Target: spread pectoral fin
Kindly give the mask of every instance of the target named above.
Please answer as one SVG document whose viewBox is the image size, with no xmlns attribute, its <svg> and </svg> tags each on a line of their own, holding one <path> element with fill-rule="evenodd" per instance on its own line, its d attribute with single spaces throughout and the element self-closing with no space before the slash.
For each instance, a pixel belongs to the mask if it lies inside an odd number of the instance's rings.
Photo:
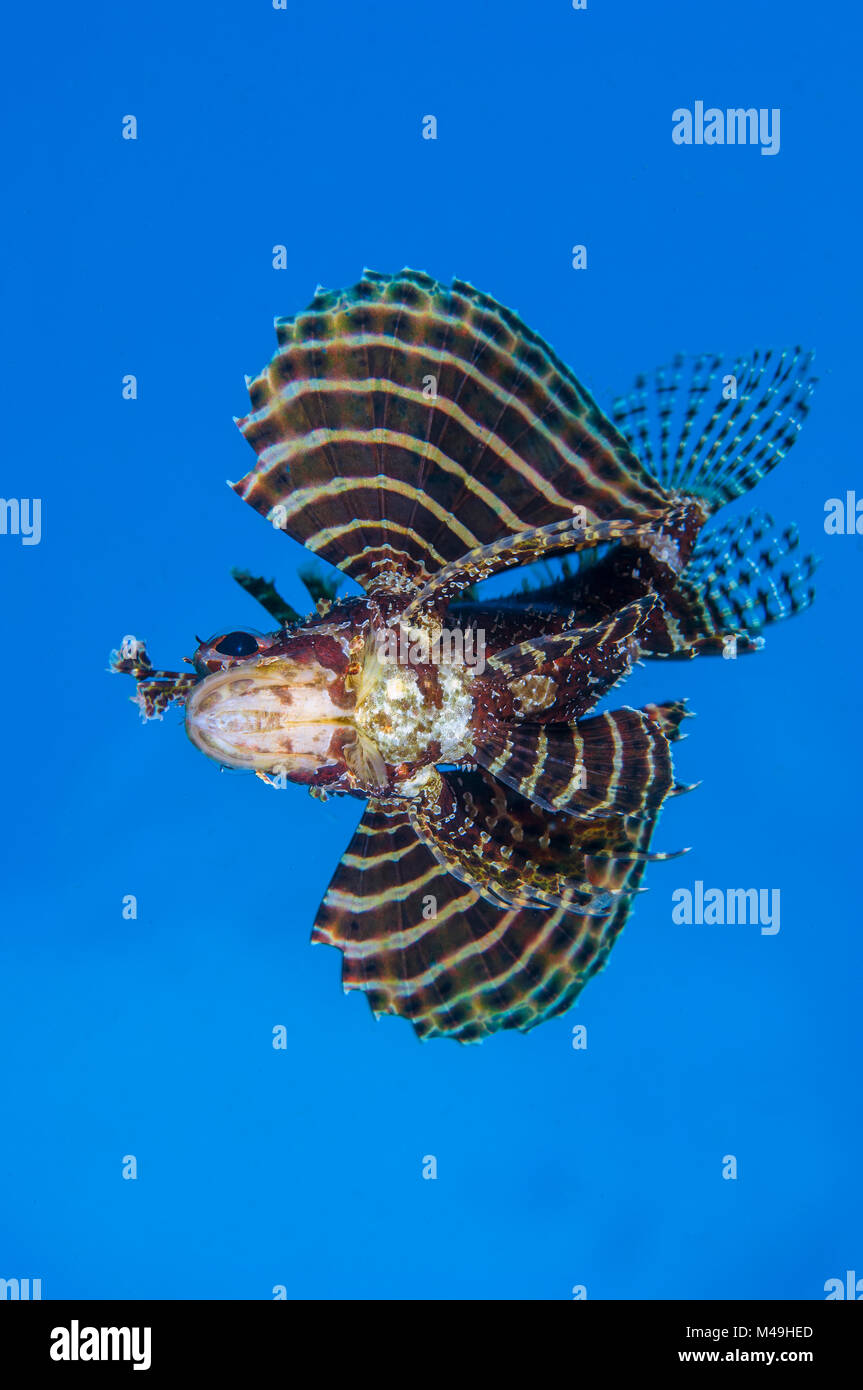
<svg viewBox="0 0 863 1390">
<path fill-rule="evenodd" d="M 506 724 L 476 745 L 474 756 L 492 775 L 548 811 L 582 815 L 641 814 L 656 810 L 674 784 L 668 737 L 650 711 L 625 708 L 566 725 Z"/>
<path fill-rule="evenodd" d="M 444 869 L 411 825 L 407 812 L 371 801 L 327 891 L 316 920 L 311 940 L 337 946 L 343 953 L 342 981 L 346 991 L 362 990 L 375 1014 L 396 1014 L 411 1020 L 419 1036 L 452 1036 L 464 1041 L 477 1040 L 493 1029 L 483 1017 L 489 1010 L 504 1009 L 516 996 L 506 982 L 519 965 L 518 950 L 506 936 L 515 914 L 508 914 L 484 901 L 479 894 Z"/>
<path fill-rule="evenodd" d="M 265 370 L 250 383 L 251 413 L 237 423 L 258 457 L 255 467 L 234 487 L 242 497 L 279 527 L 370 590 L 407 579 L 420 586 L 437 571 L 500 538 L 571 518 L 573 498 L 594 518 L 639 518 L 665 506 L 668 499 L 580 383 L 536 333 L 509 310 L 463 281 L 442 286 L 423 274 L 407 270 L 391 276 L 368 272 L 349 290 L 318 293 L 306 312 L 277 322 L 279 351 Z"/>
<path fill-rule="evenodd" d="M 484 774 L 445 773 L 439 812 L 370 802 L 320 908 L 312 938 L 342 950 L 344 989 L 364 991 L 375 1014 L 397 1014 L 410 1020 L 419 1036 L 477 1041 L 505 1027 L 526 1030 L 570 1007 L 586 980 L 604 965 L 612 944 L 626 919 L 647 859 L 655 815 L 598 818 L 549 817 L 508 789 L 496 788 Z M 536 864 L 519 889 L 515 878 L 533 857 Z M 521 859 L 514 864 L 503 851 L 518 846 Z M 461 844 L 460 828 L 478 832 Z M 553 889 L 564 889 L 556 903 Z"/>
<path fill-rule="evenodd" d="M 410 822 L 440 864 L 496 906 L 563 907 L 574 914 L 605 915 L 616 896 L 626 892 L 631 861 L 644 856 L 633 849 L 631 819 L 616 812 L 603 817 L 553 813 L 527 800 L 515 789 L 495 780 L 488 771 L 455 769 L 442 772 L 435 790 L 409 804 Z"/>
</svg>

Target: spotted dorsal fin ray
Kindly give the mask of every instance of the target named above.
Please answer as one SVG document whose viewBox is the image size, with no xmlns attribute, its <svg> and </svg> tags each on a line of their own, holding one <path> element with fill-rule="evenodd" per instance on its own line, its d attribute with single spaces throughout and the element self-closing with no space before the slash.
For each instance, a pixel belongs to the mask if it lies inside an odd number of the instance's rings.
<svg viewBox="0 0 863 1390">
<path fill-rule="evenodd" d="M 604 966 L 613 943 L 625 923 L 646 863 L 655 816 L 617 818 L 603 843 L 601 823 L 568 822 L 570 839 L 576 826 L 590 836 L 589 853 L 600 887 L 611 888 L 604 911 L 580 914 L 564 907 L 498 907 L 444 868 L 414 828 L 407 810 L 373 800 L 369 803 L 320 907 L 311 940 L 337 947 L 343 955 L 342 979 L 345 990 L 364 992 L 375 1015 L 396 1014 L 409 1020 L 420 1038 L 443 1037 L 474 1043 L 504 1028 L 525 1031 L 569 1009 L 585 983 Z M 614 850 L 615 857 L 602 864 L 602 843 Z"/>
<path fill-rule="evenodd" d="M 808 411 L 816 380 L 812 372 L 813 353 L 797 348 L 788 351 L 757 350 L 748 356 L 735 359 L 708 354 L 695 357 L 677 356 L 671 364 L 637 379 L 633 392 L 614 401 L 612 417 L 644 464 L 669 493 L 702 498 L 712 511 L 746 492 L 775 467 L 795 441 Z"/>
<path fill-rule="evenodd" d="M 538 561 L 587 551 L 616 542 L 639 548 L 648 548 L 659 540 L 664 528 L 672 524 L 680 513 L 670 507 L 665 512 L 652 514 L 643 521 L 620 519 L 583 524 L 579 519 L 569 519 L 538 528 L 532 528 L 513 536 L 506 536 L 445 565 L 419 588 L 404 612 L 407 621 L 429 605 L 449 600 L 469 587 L 510 568 L 530 565 Z"/>
<path fill-rule="evenodd" d="M 587 520 L 636 519 L 663 509 L 666 499 L 614 426 L 551 349 L 511 312 L 461 280 L 446 288 L 423 274 L 407 270 L 393 277 L 368 272 L 351 290 L 318 293 L 306 312 L 276 322 L 280 350 L 249 386 L 253 412 L 237 423 L 259 457 L 256 466 L 233 487 L 260 513 L 367 588 L 420 585 L 449 563 L 502 538 L 571 518 L 574 504 L 584 508 Z"/>
</svg>

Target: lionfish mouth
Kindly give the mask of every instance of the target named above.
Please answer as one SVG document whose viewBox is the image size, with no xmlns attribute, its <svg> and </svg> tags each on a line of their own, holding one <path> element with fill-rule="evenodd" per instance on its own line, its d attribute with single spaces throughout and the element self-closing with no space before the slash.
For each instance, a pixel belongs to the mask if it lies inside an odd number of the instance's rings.
<svg viewBox="0 0 863 1390">
<path fill-rule="evenodd" d="M 186 731 L 193 744 L 208 757 L 228 767 L 270 772 L 278 770 L 295 776 L 313 772 L 334 761 L 334 737 L 352 728 L 345 710 L 334 704 L 327 689 L 333 673 L 313 663 L 300 663 L 284 658 L 262 658 L 209 676 L 195 686 L 186 702 Z"/>
</svg>

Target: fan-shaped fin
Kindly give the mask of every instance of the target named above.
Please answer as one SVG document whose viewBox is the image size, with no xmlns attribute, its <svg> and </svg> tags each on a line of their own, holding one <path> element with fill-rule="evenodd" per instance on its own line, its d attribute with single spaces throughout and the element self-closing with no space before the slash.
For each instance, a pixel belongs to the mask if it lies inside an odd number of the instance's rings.
<svg viewBox="0 0 863 1390">
<path fill-rule="evenodd" d="M 277 322 L 280 350 L 251 387 L 252 413 L 237 423 L 258 455 L 258 464 L 234 487 L 254 508 L 368 588 L 384 582 L 395 589 L 399 576 L 421 583 L 448 563 L 511 534 L 571 518 L 574 504 L 583 507 L 588 521 L 637 518 L 664 508 L 666 499 L 596 403 L 550 349 L 512 313 L 461 280 L 444 287 L 421 273 L 406 271 L 391 277 L 368 272 L 351 290 L 318 294 L 304 314 Z"/>
<path fill-rule="evenodd" d="M 668 740 L 653 718 L 644 711 L 624 708 L 567 725 L 508 724 L 476 746 L 474 756 L 496 778 L 519 791 L 524 797 L 549 811 L 601 817 L 610 814 L 644 814 L 656 810 L 674 783 Z"/>
<path fill-rule="evenodd" d="M 498 782 L 485 769 L 443 771 L 436 785 L 407 808 L 412 825 L 440 864 L 495 906 L 564 907 L 577 914 L 605 915 L 617 895 L 625 891 L 633 851 L 624 816 L 577 818 L 562 813 L 552 814 L 528 800 L 513 788 Z"/>
<path fill-rule="evenodd" d="M 808 607 L 814 599 L 814 587 L 810 582 L 818 563 L 812 555 L 806 555 L 786 568 L 780 568 L 781 561 L 798 549 L 799 541 L 798 528 L 792 524 L 779 531 L 768 514 L 753 510 L 747 517 L 730 523 L 717 532 L 700 536 L 690 562 L 681 578 L 681 590 L 695 604 L 700 603 L 705 611 L 702 621 L 705 633 L 734 631 L 757 632 L 770 623 L 794 615 Z"/>
<path fill-rule="evenodd" d="M 570 1008 L 587 979 L 601 969 L 624 922 L 642 875 L 655 817 L 616 819 L 608 841 L 616 852 L 630 856 L 610 861 L 606 871 L 619 891 L 605 911 L 592 915 L 555 908 L 498 907 L 445 869 L 413 828 L 407 810 L 372 801 L 368 806 L 320 908 L 312 937 L 342 950 L 344 987 L 364 991 L 375 1014 L 397 1014 L 410 1020 L 420 1038 L 449 1037 L 463 1042 L 477 1041 L 503 1028 L 526 1030 Z M 601 854 L 602 832 L 595 821 L 583 829 L 591 838 L 591 853 Z M 567 822 L 573 836 L 583 827 L 571 817 Z M 599 876 L 604 871 L 597 857 L 594 869 Z"/>
</svg>

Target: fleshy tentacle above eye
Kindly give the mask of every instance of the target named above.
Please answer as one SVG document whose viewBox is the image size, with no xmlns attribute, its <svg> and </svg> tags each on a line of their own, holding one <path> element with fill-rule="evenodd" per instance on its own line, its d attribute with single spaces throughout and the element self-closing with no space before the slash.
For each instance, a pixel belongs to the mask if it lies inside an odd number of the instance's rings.
<svg viewBox="0 0 863 1390">
<path fill-rule="evenodd" d="M 147 652 L 145 643 L 133 637 L 125 637 L 118 650 L 111 651 L 109 669 L 115 673 L 132 675 L 137 684 L 136 694 L 131 698 L 138 706 L 143 720 L 162 719 L 167 708 L 174 703 L 182 706 L 200 678 L 197 674 L 154 669 Z"/>
</svg>

